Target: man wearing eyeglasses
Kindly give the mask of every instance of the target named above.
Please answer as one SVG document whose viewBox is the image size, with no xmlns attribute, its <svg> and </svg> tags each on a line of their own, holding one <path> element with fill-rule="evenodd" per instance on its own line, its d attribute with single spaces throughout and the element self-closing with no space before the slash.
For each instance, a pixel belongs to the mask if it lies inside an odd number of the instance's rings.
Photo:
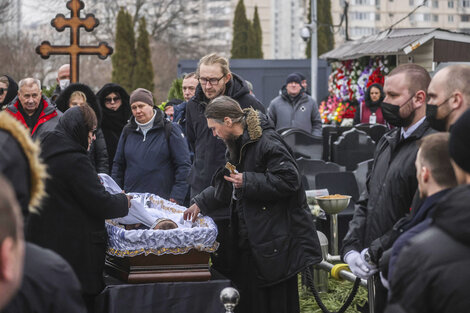
<svg viewBox="0 0 470 313">
<path fill-rule="evenodd" d="M 55 107 L 49 103 L 48 99 L 42 96 L 41 88 L 41 84 L 39 80 L 32 78 L 24 78 L 19 83 L 18 99 L 7 107 L 6 111 L 20 121 L 24 126 L 28 128 L 33 139 L 40 138 L 47 132 L 53 130 L 57 124 L 60 116 L 63 115 Z"/>
<path fill-rule="evenodd" d="M 216 139 L 207 125 L 207 121 L 204 115 L 206 104 L 219 95 L 224 95 L 232 98 L 238 102 L 242 109 L 251 107 L 265 113 L 265 109 L 261 103 L 250 94 L 244 79 L 237 75 L 230 72 L 229 63 L 227 59 L 216 54 L 209 54 L 200 59 L 196 73 L 199 82 L 194 96 L 188 102 L 186 112 L 186 128 L 188 140 L 194 152 L 194 158 L 188 180 L 191 188 L 191 199 L 210 185 L 213 176 L 217 169 L 225 164 L 225 153 L 226 147 L 222 140 Z M 212 217 L 218 226 L 219 234 L 217 239 L 221 244 L 217 254 L 217 258 L 213 258 L 213 266 L 224 274 L 229 270 L 227 265 L 230 258 L 226 253 L 228 244 L 227 237 L 230 214 L 228 208 L 221 207 L 218 211 L 213 213 Z"/>
</svg>

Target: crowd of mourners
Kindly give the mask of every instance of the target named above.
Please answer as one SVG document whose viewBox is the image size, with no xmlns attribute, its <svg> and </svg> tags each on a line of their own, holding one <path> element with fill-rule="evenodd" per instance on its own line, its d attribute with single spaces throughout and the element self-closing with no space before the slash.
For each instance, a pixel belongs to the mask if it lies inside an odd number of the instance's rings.
<svg viewBox="0 0 470 313">
<path fill-rule="evenodd" d="M 216 54 L 201 57 L 195 72 L 184 75 L 182 83 L 183 101 L 171 101 L 164 110 L 157 109 L 152 91 L 140 87 L 130 93 L 118 84 L 108 83 L 95 93 L 94 88 L 81 83 L 70 83 L 70 66 L 65 64 L 58 69 L 56 90 L 50 99 L 43 95 L 40 80 L 25 77 L 16 83 L 9 75 L 0 76 L 0 312 L 95 312 L 95 300 L 104 288 L 103 274 L 107 237 L 104 220 L 127 216 L 131 197 L 125 193 L 152 193 L 187 208 L 182 217 L 193 222 L 201 215 L 210 216 L 217 225 L 219 248 L 212 256 L 212 267 L 231 280 L 240 293 L 240 302 L 234 312 L 299 312 L 298 275 L 323 260 L 313 218 L 307 204 L 301 175 L 292 151 L 279 134 L 283 129 L 298 128 L 314 136 L 322 136 L 322 124 L 317 103 L 309 94 L 306 78 L 300 73 L 289 74 L 277 97 L 265 106 L 256 98 L 252 84 L 230 70 L 228 59 Z M 373 164 L 342 245 L 341 257 L 353 273 L 375 288 L 374 312 L 466 312 L 470 306 L 470 298 L 466 287 L 470 279 L 470 210 L 466 207 L 470 194 L 470 65 L 451 65 L 431 75 L 416 63 L 396 66 L 385 78 L 384 85 L 373 84 L 367 89 L 364 102 L 358 105 L 354 123 L 385 124 L 390 129 L 377 143 Z M 109 194 L 100 182 L 97 173 L 108 173 L 122 189 L 122 193 Z"/>
</svg>

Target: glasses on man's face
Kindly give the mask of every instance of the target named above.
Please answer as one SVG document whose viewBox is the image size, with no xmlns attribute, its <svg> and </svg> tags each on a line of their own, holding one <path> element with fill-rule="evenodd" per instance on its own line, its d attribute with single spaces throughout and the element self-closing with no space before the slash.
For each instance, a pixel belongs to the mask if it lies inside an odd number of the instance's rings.
<svg viewBox="0 0 470 313">
<path fill-rule="evenodd" d="M 218 85 L 219 81 L 226 76 L 224 74 L 222 77 L 218 78 L 206 78 L 200 77 L 199 79 L 199 83 L 200 81 L 201 85 L 206 85 L 209 81 L 209 83 L 211 86 L 215 86 Z"/>
<path fill-rule="evenodd" d="M 0 95 L 2 95 L 8 91 L 8 89 L 6 88 L 0 88 Z"/>
<path fill-rule="evenodd" d="M 105 103 L 109 103 L 116 102 L 121 99 L 119 98 L 121 97 L 117 97 L 118 96 L 114 97 L 106 97 L 105 99 Z"/>
</svg>

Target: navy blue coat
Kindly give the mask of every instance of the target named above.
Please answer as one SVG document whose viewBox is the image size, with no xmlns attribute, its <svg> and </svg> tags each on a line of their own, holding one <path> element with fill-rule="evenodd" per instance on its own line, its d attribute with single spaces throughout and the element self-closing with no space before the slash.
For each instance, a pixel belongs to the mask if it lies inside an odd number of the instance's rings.
<svg viewBox="0 0 470 313">
<path fill-rule="evenodd" d="M 163 114 L 160 110 L 156 110 L 156 115 L 153 126 L 146 134 L 145 139 L 142 132 L 138 127 L 133 116 L 124 128 L 118 143 L 113 165 L 112 176 L 116 183 L 127 192 L 152 193 L 167 199 L 173 198 L 179 203 L 183 203 L 189 187 L 186 181 L 191 167 L 187 142 L 179 125 L 172 123 L 168 141 L 165 134 Z"/>
</svg>

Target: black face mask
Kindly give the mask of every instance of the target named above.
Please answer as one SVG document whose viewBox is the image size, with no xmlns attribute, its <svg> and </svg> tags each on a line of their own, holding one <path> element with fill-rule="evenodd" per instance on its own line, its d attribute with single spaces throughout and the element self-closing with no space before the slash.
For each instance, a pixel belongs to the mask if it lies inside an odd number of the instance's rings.
<svg viewBox="0 0 470 313">
<path fill-rule="evenodd" d="M 426 118 L 432 128 L 436 130 L 441 132 L 446 131 L 446 122 L 448 117 L 453 110 L 453 109 L 449 111 L 449 113 L 442 119 L 437 119 L 438 108 L 446 103 L 452 96 L 442 102 L 440 105 L 426 104 Z"/>
<path fill-rule="evenodd" d="M 436 118 L 438 109 L 438 105 L 426 104 L 426 118 L 430 125 L 430 127 L 437 131 L 441 132 L 446 131 L 446 120 L 444 119 L 441 120 Z"/>
<path fill-rule="evenodd" d="M 384 119 L 390 124 L 397 127 L 408 127 L 411 123 L 415 115 L 415 111 L 412 112 L 408 117 L 404 118 L 403 119 L 400 115 L 400 108 L 401 106 L 391 104 L 386 102 L 382 102 L 382 106 L 381 106 Z M 405 102 L 405 103 L 409 101 L 412 97 Z"/>
</svg>

